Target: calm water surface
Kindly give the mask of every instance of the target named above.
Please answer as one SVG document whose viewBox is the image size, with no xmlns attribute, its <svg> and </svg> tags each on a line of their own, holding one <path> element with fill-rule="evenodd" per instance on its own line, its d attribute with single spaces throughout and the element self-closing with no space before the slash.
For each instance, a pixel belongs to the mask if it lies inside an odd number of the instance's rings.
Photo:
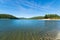
<svg viewBox="0 0 60 40">
<path fill-rule="evenodd" d="M 60 36 L 59 37 L 60 33 L 60 21 L 58 20 L 0 20 L 0 40 L 58 40 Z"/>
</svg>

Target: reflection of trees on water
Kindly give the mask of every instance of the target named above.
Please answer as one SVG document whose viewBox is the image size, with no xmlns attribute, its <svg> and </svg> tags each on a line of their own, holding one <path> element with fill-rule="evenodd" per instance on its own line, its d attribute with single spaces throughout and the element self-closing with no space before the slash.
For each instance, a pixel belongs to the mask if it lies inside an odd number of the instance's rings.
<svg viewBox="0 0 60 40">
<path fill-rule="evenodd" d="M 44 34 L 46 34 L 45 37 L 53 38 L 53 40 L 54 40 L 57 35 L 58 31 L 58 22 L 56 21 L 49 20 L 47 21 L 46 19 L 45 23 Z"/>
<path fill-rule="evenodd" d="M 58 22 L 56 21 L 49 20 L 47 21 L 46 19 L 45 24 L 45 30 L 47 31 L 51 31 L 56 29 L 57 31 L 58 26 Z"/>
</svg>

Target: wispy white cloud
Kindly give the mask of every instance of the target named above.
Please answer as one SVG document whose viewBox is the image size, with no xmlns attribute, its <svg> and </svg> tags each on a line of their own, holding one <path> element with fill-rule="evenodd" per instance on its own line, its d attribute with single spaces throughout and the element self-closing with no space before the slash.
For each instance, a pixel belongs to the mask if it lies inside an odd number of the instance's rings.
<svg viewBox="0 0 60 40">
<path fill-rule="evenodd" d="M 0 4 L 4 4 L 3 8 L 4 7 L 4 10 L 6 8 L 8 10 L 8 9 L 11 9 L 9 11 L 11 10 L 13 12 L 15 10 L 15 13 L 19 12 L 20 14 L 22 14 L 23 16 L 24 12 L 26 12 L 26 14 L 29 13 L 30 16 L 30 13 L 32 14 L 32 13 L 36 13 L 34 15 L 36 14 L 36 15 L 39 15 L 39 13 L 44 13 L 45 14 L 45 13 L 48 13 L 55 9 L 52 6 L 56 2 L 56 0 L 53 0 L 48 3 L 48 2 L 45 4 L 44 5 L 40 5 L 40 3 L 39 4 L 35 0 L 29 1 L 28 0 L 16 0 L 14 1 L 14 0 L 0 0 Z M 4 6 L 6 6 L 5 8 Z M 5 3 L 7 3 L 5 4 Z M 38 0 L 39 1 L 39 0 Z M 12 10 L 11 10 L 12 9 Z M 36 14 L 37 13 L 37 14 Z"/>
<path fill-rule="evenodd" d="M 51 9 L 54 9 L 50 6 L 57 0 L 52 0 L 52 2 L 48 3 L 46 4 L 48 5 L 41 6 L 43 5 L 39 5 L 34 2 L 34 0 L 31 1 L 33 2 L 29 2 L 26 0 L 17 0 L 16 3 L 20 5 L 21 8 L 21 4 L 22 5 L 32 8 L 30 9 L 35 9 L 39 10 L 48 11 Z"/>
</svg>

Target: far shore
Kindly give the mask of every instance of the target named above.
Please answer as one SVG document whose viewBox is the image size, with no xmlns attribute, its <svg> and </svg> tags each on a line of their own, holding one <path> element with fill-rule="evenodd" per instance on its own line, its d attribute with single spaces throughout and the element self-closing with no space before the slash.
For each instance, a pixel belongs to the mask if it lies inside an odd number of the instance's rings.
<svg viewBox="0 0 60 40">
<path fill-rule="evenodd" d="M 60 19 L 17 19 L 20 20 L 60 20 Z M 10 19 L 0 19 L 1 20 L 12 20 Z M 14 20 L 18 20 L 16 19 L 11 19 Z"/>
<path fill-rule="evenodd" d="M 38 19 L 41 20 L 60 20 L 60 19 Z"/>
</svg>

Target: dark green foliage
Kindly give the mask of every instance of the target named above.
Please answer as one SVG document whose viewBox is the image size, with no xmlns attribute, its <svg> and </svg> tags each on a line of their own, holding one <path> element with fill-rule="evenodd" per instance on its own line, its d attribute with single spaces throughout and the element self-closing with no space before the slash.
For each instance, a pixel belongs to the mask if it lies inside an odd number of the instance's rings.
<svg viewBox="0 0 60 40">
<path fill-rule="evenodd" d="M 17 17 L 7 14 L 0 14 L 0 19 L 19 19 Z"/>
<path fill-rule="evenodd" d="M 42 16 L 39 16 L 30 18 L 31 19 L 44 19 L 44 17 Z"/>
<path fill-rule="evenodd" d="M 56 14 L 47 14 L 44 16 L 39 16 L 28 18 L 23 18 L 25 17 L 21 18 L 18 18 L 12 15 L 6 14 L 0 14 L 0 19 L 60 19 L 60 16 Z"/>
<path fill-rule="evenodd" d="M 29 18 L 32 19 L 60 19 L 60 16 L 56 14 L 47 14 L 44 16 L 40 16 Z"/>
<path fill-rule="evenodd" d="M 60 18 L 60 16 L 56 14 L 46 14 L 45 17 L 46 19 L 50 18 L 51 19 L 56 19 Z"/>
</svg>

